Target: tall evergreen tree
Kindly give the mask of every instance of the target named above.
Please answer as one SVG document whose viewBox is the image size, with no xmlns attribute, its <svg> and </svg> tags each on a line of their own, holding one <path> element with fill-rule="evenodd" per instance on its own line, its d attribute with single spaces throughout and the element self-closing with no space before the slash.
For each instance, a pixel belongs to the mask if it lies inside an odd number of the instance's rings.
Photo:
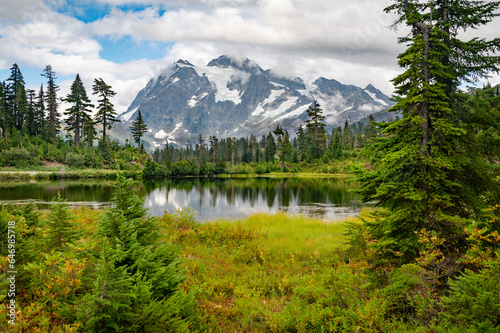
<svg viewBox="0 0 500 333">
<path fill-rule="evenodd" d="M 498 202 L 500 190 L 490 166 L 485 163 L 481 151 L 469 148 L 478 144 L 477 139 L 463 123 L 467 118 L 467 109 L 458 107 L 460 101 L 454 97 L 459 95 L 457 85 L 471 75 L 482 78 L 488 70 L 499 70 L 499 57 L 488 56 L 498 49 L 498 42 L 472 40 L 470 44 L 458 40 L 453 32 L 462 29 L 474 28 L 492 20 L 499 6 L 498 2 L 474 1 L 482 6 L 480 10 L 471 2 L 473 15 L 464 5 L 470 1 L 427 1 L 395 0 L 395 4 L 386 9 L 401 15 L 397 23 L 403 23 L 411 28 L 411 37 L 400 39 L 409 46 L 399 57 L 399 65 L 406 70 L 394 80 L 398 102 L 391 110 L 402 112 L 404 118 L 382 126 L 385 138 L 374 147 L 384 157 L 378 161 L 376 171 L 365 173 L 360 179 L 365 182 L 360 192 L 369 200 L 378 200 L 379 205 L 387 208 L 387 216 L 371 230 L 378 241 L 376 247 L 385 258 L 400 263 L 412 262 L 419 254 L 420 245 L 416 234 L 424 229 L 443 241 L 436 249 L 443 254 L 443 264 L 450 268 L 460 257 L 467 245 L 463 227 L 470 218 L 479 218 L 488 201 Z M 454 15 L 450 22 L 452 8 L 465 15 Z M 469 48 L 473 48 L 477 55 L 473 56 Z M 440 15 L 435 15 L 437 8 L 442 11 Z M 445 273 L 453 274 L 453 268 Z"/>
<path fill-rule="evenodd" d="M 47 140 L 54 142 L 55 141 L 60 129 L 60 115 L 58 111 L 58 107 L 59 105 L 58 101 L 57 94 L 60 88 L 55 82 L 56 78 L 57 80 L 56 74 L 52 69 L 51 65 L 47 65 L 44 69 L 41 75 L 47 79 L 47 91 L 45 95 L 46 108 L 47 112 L 46 119 L 46 136 Z"/>
<path fill-rule="evenodd" d="M 93 90 L 93 94 L 99 97 L 97 108 L 97 113 L 94 120 L 98 124 L 102 124 L 102 138 L 103 142 L 106 142 L 106 130 L 111 129 L 114 123 L 119 122 L 117 118 L 117 114 L 114 109 L 114 105 L 112 103 L 110 99 L 117 94 L 112 90 L 110 85 L 106 84 L 102 78 L 94 80 Z"/>
<path fill-rule="evenodd" d="M 318 102 L 314 101 L 312 105 L 306 111 L 309 118 L 307 121 L 306 127 L 310 132 L 312 136 L 311 138 L 314 149 L 314 158 L 322 157 L 322 151 L 326 145 L 326 137 L 327 137 L 325 128 L 326 124 L 323 123 L 324 117 L 322 114 L 322 110 Z"/>
<path fill-rule="evenodd" d="M 35 136 L 36 134 L 36 94 L 35 90 L 30 89 L 27 91 L 28 103 L 28 110 L 26 118 L 26 123 L 27 133 L 31 136 Z"/>
<path fill-rule="evenodd" d="M 24 114 L 26 110 L 27 103 L 24 78 L 17 64 L 12 64 L 14 65 L 10 68 L 11 74 L 7 80 L 7 83 L 5 95 L 7 111 L 5 119 L 6 119 L 6 129 L 15 128 L 20 130 L 23 124 Z"/>
<path fill-rule="evenodd" d="M 342 144 L 344 148 L 344 149 L 349 150 L 351 149 L 352 140 L 351 137 L 351 131 L 350 129 L 348 120 L 346 119 L 344 126 L 344 128 L 342 134 Z"/>
<path fill-rule="evenodd" d="M 35 135 L 43 134 L 43 130 L 44 130 L 46 126 L 45 111 L 45 107 L 44 96 L 43 85 L 41 85 L 37 96 L 37 100 L 35 106 L 35 112 L 34 116 L 35 126 Z"/>
<path fill-rule="evenodd" d="M 140 147 L 141 139 L 143 135 L 147 132 L 147 127 L 143 120 L 142 115 L 140 110 L 138 110 L 138 114 L 137 116 L 132 123 L 132 126 L 130 127 L 132 134 L 132 135 L 136 142 L 138 146 L 139 149 Z"/>
<path fill-rule="evenodd" d="M 279 155 L 282 162 L 282 168 L 284 168 L 284 164 L 288 156 L 289 158 L 292 153 L 293 149 L 291 142 L 290 144 L 290 139 L 288 131 L 285 131 L 283 137 L 279 137 L 278 139 L 278 143 Z"/>
<path fill-rule="evenodd" d="M 276 152 L 276 145 L 275 140 L 271 132 L 270 131 L 267 137 L 265 142 L 266 144 L 264 151 L 264 157 L 266 162 L 270 162 L 274 161 Z"/>
<path fill-rule="evenodd" d="M 91 104 L 82 81 L 81 80 L 79 74 L 77 74 L 75 79 L 72 84 L 70 93 L 62 100 L 72 105 L 68 108 L 64 114 L 67 116 L 66 121 L 66 129 L 73 132 L 75 145 L 78 148 L 81 142 L 84 124 L 89 121 L 92 104 Z"/>
</svg>

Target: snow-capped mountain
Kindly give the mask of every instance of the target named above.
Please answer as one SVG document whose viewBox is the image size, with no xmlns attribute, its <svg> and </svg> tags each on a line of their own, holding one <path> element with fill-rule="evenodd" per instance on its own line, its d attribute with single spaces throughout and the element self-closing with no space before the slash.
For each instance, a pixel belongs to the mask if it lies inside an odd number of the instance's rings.
<svg viewBox="0 0 500 333">
<path fill-rule="evenodd" d="M 390 102 L 388 97 L 370 84 L 364 89 L 351 85 L 344 85 L 335 80 L 320 78 L 309 84 L 298 78 L 284 78 L 262 68 L 248 59 L 240 61 L 227 56 L 222 56 L 209 62 L 207 66 L 196 66 L 185 60 L 175 62 L 173 70 L 152 80 L 139 93 L 126 112 L 120 116 L 123 126 L 129 127 L 139 109 L 150 132 L 144 139 L 153 147 L 163 146 L 165 140 L 182 145 L 195 142 L 199 132 L 206 138 L 212 135 L 219 137 L 241 137 L 253 134 L 257 136 L 265 135 L 276 128 L 278 124 L 294 135 L 300 123 L 304 125 L 307 118 L 306 111 L 315 99 L 321 106 L 327 125 L 331 126 L 343 124 L 347 118 L 351 124 L 370 114 L 388 109 Z"/>
</svg>

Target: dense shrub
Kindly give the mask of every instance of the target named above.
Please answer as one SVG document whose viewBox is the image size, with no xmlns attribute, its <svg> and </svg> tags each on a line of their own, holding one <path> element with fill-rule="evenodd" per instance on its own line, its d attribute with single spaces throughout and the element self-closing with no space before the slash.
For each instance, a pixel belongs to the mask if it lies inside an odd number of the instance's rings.
<svg viewBox="0 0 500 333">
<path fill-rule="evenodd" d="M 65 163 L 66 164 L 70 167 L 78 169 L 83 169 L 85 166 L 85 157 L 86 156 L 75 153 L 71 153 L 66 154 Z"/>
<path fill-rule="evenodd" d="M 42 164 L 39 158 L 36 154 L 30 154 L 30 152 L 24 148 L 11 148 L 2 152 L 1 162 L 3 166 L 13 166 L 19 168 L 23 168 L 41 165 Z"/>
<path fill-rule="evenodd" d="M 142 177 L 143 179 L 164 178 L 169 176 L 170 174 L 169 170 L 160 164 L 148 160 L 146 163 L 144 168 L 142 172 Z"/>
</svg>

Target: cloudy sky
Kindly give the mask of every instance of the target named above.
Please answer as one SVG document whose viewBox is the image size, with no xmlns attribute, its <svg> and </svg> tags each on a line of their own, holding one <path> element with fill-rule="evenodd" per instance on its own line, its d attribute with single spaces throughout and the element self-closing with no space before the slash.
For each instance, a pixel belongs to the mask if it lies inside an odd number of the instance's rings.
<svg viewBox="0 0 500 333">
<path fill-rule="evenodd" d="M 388 0 L 218 0 L 0 0 L 0 80 L 4 80 L 11 74 L 9 69 L 14 62 L 19 65 L 28 87 L 38 89 L 45 79 L 40 76 L 45 65 L 50 64 L 58 77 L 57 83 L 61 86 L 60 96 L 66 95 L 75 76 L 79 72 L 90 96 L 93 79 L 101 77 L 116 90 L 115 106 L 119 114 L 124 112 L 139 91 L 148 81 L 179 59 L 185 59 L 196 65 L 205 65 L 222 54 L 248 57 L 265 69 L 270 69 L 284 76 L 299 76 L 308 81 L 321 76 L 364 87 L 370 83 L 389 95 L 393 89 L 390 80 L 399 72 L 395 57 L 403 50 L 403 46 L 397 44 L 397 37 L 405 34 L 404 29 L 396 32 L 388 29 L 395 17 L 383 12 Z M 491 38 L 498 35 L 500 20 L 496 21 L 475 34 Z M 491 83 L 500 83 L 499 76 L 493 76 Z"/>
</svg>

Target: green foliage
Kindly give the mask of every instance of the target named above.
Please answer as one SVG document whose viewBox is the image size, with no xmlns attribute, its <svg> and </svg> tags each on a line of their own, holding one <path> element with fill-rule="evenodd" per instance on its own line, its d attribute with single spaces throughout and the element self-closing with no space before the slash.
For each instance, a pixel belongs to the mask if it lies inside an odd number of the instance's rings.
<svg viewBox="0 0 500 333">
<path fill-rule="evenodd" d="M 106 130 L 112 128 L 113 124 L 119 121 L 116 117 L 117 117 L 117 113 L 115 112 L 113 103 L 111 102 L 111 98 L 115 96 L 116 92 L 111 89 L 112 87 L 105 83 L 103 79 L 99 78 L 100 79 L 94 79 L 93 90 L 93 94 L 98 96 L 98 100 L 97 113 L 94 120 L 96 124 L 101 124 L 103 133 L 102 138 L 102 142 L 107 142 L 106 137 Z"/>
<path fill-rule="evenodd" d="M 23 148 L 11 148 L 7 150 L 2 152 L 1 160 L 2 166 L 13 166 L 17 168 L 25 168 L 31 166 L 41 165 L 41 162 L 38 156 L 31 154 L 27 149 Z"/>
<path fill-rule="evenodd" d="M 132 135 L 138 146 L 139 149 L 141 141 L 141 139 L 143 135 L 147 132 L 147 128 L 146 123 L 145 125 L 140 109 L 137 116 L 132 123 L 131 127 L 130 128 Z"/>
<path fill-rule="evenodd" d="M 71 153 L 66 154 L 65 163 L 70 167 L 78 169 L 83 169 L 85 166 L 85 156 L 79 154 L 73 153 L 69 152 Z"/>
<path fill-rule="evenodd" d="M 500 327 L 500 283 L 499 279 L 500 275 L 500 263 L 497 261 L 491 261 L 486 268 L 478 272 L 466 271 L 454 281 L 450 282 L 450 291 L 449 296 L 442 298 L 443 311 L 442 315 L 449 324 L 453 327 L 458 326 L 485 332 L 497 332 Z"/>
<path fill-rule="evenodd" d="M 405 0 L 396 2 L 385 10 L 400 14 L 399 22 L 412 27 L 411 37 L 400 39 L 409 46 L 399 57 L 399 65 L 406 71 L 394 79 L 398 100 L 392 111 L 402 111 L 403 118 L 387 124 L 378 124 L 385 136 L 373 143 L 373 150 L 380 159 L 375 160 L 375 170 L 366 172 L 358 178 L 364 184 L 360 191 L 366 200 L 376 200 L 380 206 L 387 208 L 387 215 L 374 236 L 378 241 L 379 254 L 384 260 L 398 264 L 406 264 L 421 256 L 422 250 L 419 233 L 424 231 L 444 241 L 435 248 L 448 258 L 446 273 L 453 276 L 455 263 L 466 252 L 467 246 L 464 228 L 471 218 L 484 218 L 484 208 L 499 201 L 500 185 L 495 179 L 494 164 L 488 163 L 481 147 L 485 145 L 479 140 L 486 124 L 480 122 L 474 111 L 464 106 L 461 95 L 457 90 L 458 82 L 469 75 L 455 69 L 471 66 L 470 71 L 480 75 L 492 66 L 498 68 L 499 58 L 488 56 L 499 47 L 493 43 L 478 43 L 477 57 L 461 57 L 469 53 L 468 44 L 455 40 L 451 44 L 450 37 L 456 38 L 455 29 L 465 29 L 488 23 L 497 14 L 493 13 L 500 3 L 495 2 L 485 7 L 481 4 L 474 8 L 474 23 L 469 22 L 465 16 L 456 15 L 452 19 L 443 13 L 466 10 L 468 2 L 453 5 L 445 1 L 419 3 Z M 432 8 L 436 15 L 426 15 L 427 8 Z M 466 125 L 469 119 L 476 119 L 475 125 Z"/>
<path fill-rule="evenodd" d="M 61 196 L 59 191 L 57 195 L 54 199 L 54 202 L 51 207 L 51 211 L 48 217 L 47 225 L 48 239 L 50 249 L 60 249 L 68 243 L 71 243 L 76 237 L 75 230 L 75 226 L 72 222 L 68 210 L 68 206 L 65 200 Z"/>
<path fill-rule="evenodd" d="M 144 179 L 159 178 L 164 178 L 169 176 L 170 174 L 168 170 L 163 166 L 157 163 L 147 160 L 142 172 L 142 178 Z"/>
</svg>

